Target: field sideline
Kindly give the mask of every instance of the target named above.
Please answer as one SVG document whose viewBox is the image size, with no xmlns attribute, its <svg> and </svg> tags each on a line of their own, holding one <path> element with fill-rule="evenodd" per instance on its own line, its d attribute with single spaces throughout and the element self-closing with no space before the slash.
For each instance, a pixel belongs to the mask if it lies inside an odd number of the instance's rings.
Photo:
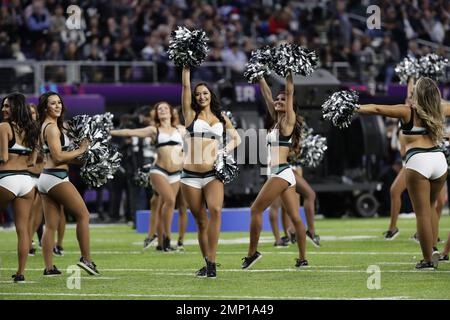
<svg viewBox="0 0 450 320">
<path fill-rule="evenodd" d="M 250 299 L 276 300 L 305 299 L 450 299 L 450 263 L 441 263 L 436 271 L 416 271 L 414 267 L 421 257 L 419 244 L 409 239 L 415 231 L 415 219 L 399 219 L 400 235 L 393 241 L 385 241 L 381 235 L 388 225 L 388 218 L 359 219 L 350 218 L 346 219 L 323 219 L 316 222 L 316 228 L 322 240 L 322 248 L 315 248 L 308 242 L 307 256 L 311 267 L 298 271 L 294 266 L 297 255 L 296 244 L 280 250 L 273 247 L 273 236 L 267 232 L 262 234 L 259 250 L 264 256 L 251 270 L 240 270 L 241 258 L 247 254 L 248 233 L 222 233 L 218 251 L 218 275 L 216 279 L 195 278 L 193 273 L 203 265 L 195 233 L 188 233 L 185 243 L 186 252 L 162 253 L 156 252 L 154 246 L 142 252 L 142 242 L 145 235 L 135 233 L 128 225 L 91 225 L 91 247 L 93 259 L 101 273 L 100 277 L 91 277 L 81 270 L 81 278 L 78 283 L 76 277 L 78 269 L 67 272 L 68 267 L 76 265 L 79 255 L 74 226 L 68 225 L 64 245 L 65 257 L 54 257 L 54 263 L 63 273 L 61 277 L 44 278 L 42 274 L 44 266 L 41 251 L 37 251 L 36 256 L 28 258 L 27 269 L 25 273 L 26 283 L 14 284 L 11 278 L 17 267 L 16 236 L 14 230 L 0 230 L 0 300 L 14 299 L 116 299 L 197 300 L 212 299 L 216 300 L 227 299 L 237 300 Z M 380 289 L 368 289 L 368 278 L 374 275 L 367 272 L 369 266 L 378 266 L 380 270 Z M 450 218 L 447 214 L 442 217 L 440 238 L 446 241 L 450 226 Z M 440 243 L 438 249 L 443 250 L 444 243 Z"/>
</svg>

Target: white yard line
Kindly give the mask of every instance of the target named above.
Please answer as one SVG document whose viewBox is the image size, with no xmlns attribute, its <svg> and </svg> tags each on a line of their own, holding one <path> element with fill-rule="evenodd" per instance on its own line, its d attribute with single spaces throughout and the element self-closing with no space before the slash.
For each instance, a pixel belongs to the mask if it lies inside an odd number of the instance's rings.
<svg viewBox="0 0 450 320">
<path fill-rule="evenodd" d="M 36 293 L 32 292 L 10 293 L 0 293 L 0 296 L 35 296 L 78 297 L 89 297 L 96 298 L 94 297 L 115 298 L 168 298 L 179 299 L 183 298 L 200 299 L 205 299 L 205 298 L 217 300 L 224 299 L 247 299 L 282 300 L 322 300 L 326 299 L 339 300 L 391 300 L 410 299 L 410 297 L 405 296 L 383 297 L 379 297 L 375 298 L 371 297 L 343 298 L 327 297 L 295 296 L 297 297 L 289 296 L 249 296 L 227 295 L 202 295 L 180 294 L 98 294 L 76 293 Z"/>
<path fill-rule="evenodd" d="M 367 273 L 366 269 L 356 269 L 343 270 L 348 266 L 340 266 L 336 267 L 332 266 L 312 266 L 297 268 L 292 268 L 252 269 L 248 270 L 238 269 L 219 269 L 218 272 L 246 272 L 253 273 L 276 272 L 307 272 L 330 273 Z M 142 268 L 105 268 L 100 270 L 103 272 L 147 272 L 153 274 L 158 273 L 162 274 L 183 275 L 188 275 L 192 276 L 195 271 L 194 269 L 164 269 Z M 392 273 L 422 273 L 427 272 L 450 273 L 450 270 L 416 270 L 412 269 L 414 267 L 414 263 L 408 263 L 411 265 L 411 270 L 381 270 L 381 272 Z M 41 271 L 41 269 L 33 268 L 27 268 L 26 271 Z M 10 268 L 0 268 L 0 270 L 11 271 L 16 269 Z M 98 279 L 107 279 L 107 277 L 94 277 Z M 336 271 L 332 268 L 341 269 Z M 93 276 L 88 278 L 94 278 Z"/>
</svg>

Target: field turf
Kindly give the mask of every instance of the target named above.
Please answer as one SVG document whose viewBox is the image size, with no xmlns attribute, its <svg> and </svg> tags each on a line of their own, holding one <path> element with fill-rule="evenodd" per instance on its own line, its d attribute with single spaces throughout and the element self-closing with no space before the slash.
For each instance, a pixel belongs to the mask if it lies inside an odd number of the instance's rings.
<svg viewBox="0 0 450 320">
<path fill-rule="evenodd" d="M 45 278 L 42 274 L 44 266 L 41 250 L 33 257 L 29 257 L 25 274 L 26 284 L 13 284 L 11 277 L 17 268 L 16 237 L 14 230 L 0 230 L 0 299 L 134 299 L 179 300 L 230 299 L 234 300 L 257 299 L 269 300 L 310 299 L 450 299 L 450 263 L 441 263 L 436 271 L 415 271 L 414 266 L 421 258 L 420 245 L 409 238 L 415 233 L 415 219 L 399 219 L 400 234 L 394 241 L 385 241 L 381 235 L 388 225 L 388 218 L 345 219 L 324 219 L 316 221 L 316 228 L 323 245 L 317 249 L 308 242 L 307 255 L 310 266 L 301 271 L 294 267 L 298 248 L 292 244 L 287 248 L 275 249 L 272 233 L 263 232 L 258 250 L 264 255 L 251 270 L 241 270 L 241 259 L 247 254 L 249 233 L 222 233 L 218 250 L 217 261 L 220 265 L 217 270 L 217 279 L 195 278 L 193 273 L 203 265 L 195 233 L 188 233 L 185 242 L 185 252 L 161 253 L 152 248 L 142 251 L 143 234 L 138 234 L 127 225 L 91 225 L 91 247 L 93 259 L 101 273 L 98 277 L 88 275 L 74 267 L 79 259 L 79 251 L 75 236 L 74 225 L 69 225 L 66 232 L 64 244 L 65 253 L 63 257 L 54 257 L 54 264 L 64 273 L 58 277 Z M 450 218 L 446 213 L 441 220 L 440 238 L 446 241 L 450 226 Z M 379 270 L 379 282 L 374 280 L 377 275 L 373 270 Z M 439 243 L 439 249 L 443 250 L 444 244 Z"/>
</svg>

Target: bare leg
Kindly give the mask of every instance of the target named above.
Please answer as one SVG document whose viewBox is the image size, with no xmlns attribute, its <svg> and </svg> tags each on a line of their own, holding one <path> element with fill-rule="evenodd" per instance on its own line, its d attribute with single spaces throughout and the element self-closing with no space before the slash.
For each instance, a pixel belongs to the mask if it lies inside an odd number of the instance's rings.
<svg viewBox="0 0 450 320">
<path fill-rule="evenodd" d="M 151 213 L 149 223 L 149 229 L 147 237 L 151 238 L 158 232 L 156 231 L 159 220 L 158 218 L 160 210 L 160 205 L 159 196 L 155 195 L 155 193 L 154 193 L 150 201 L 150 205 Z"/>
<path fill-rule="evenodd" d="M 164 245 L 164 236 L 169 239 L 171 235 L 171 223 L 173 215 L 175 204 L 176 195 L 179 187 L 179 183 L 169 184 L 168 180 L 162 175 L 154 173 L 150 175 L 153 186 L 158 193 L 161 200 L 161 215 L 160 224 L 163 226 L 158 229 L 158 245 Z"/>
<path fill-rule="evenodd" d="M 284 207 L 282 203 L 281 206 L 281 217 L 282 225 L 284 232 L 284 234 L 286 237 L 290 237 L 290 233 L 295 233 L 294 227 L 293 226 L 287 213 L 285 208 Z"/>
<path fill-rule="evenodd" d="M 436 202 L 436 210 L 437 216 L 434 217 L 433 222 L 433 235 L 434 247 L 437 247 L 439 235 L 439 222 L 442 214 L 442 210 L 444 206 L 447 201 L 447 187 L 445 183 L 444 185 L 440 192 Z"/>
<path fill-rule="evenodd" d="M 61 205 L 60 209 L 61 213 L 60 216 L 60 220 L 57 231 L 57 241 L 56 245 L 62 248 L 63 246 L 63 242 L 66 226 L 66 218 L 63 207 Z"/>
<path fill-rule="evenodd" d="M 316 195 L 314 191 L 305 179 L 294 170 L 296 181 L 296 191 L 303 197 L 304 201 L 303 206 L 304 206 L 305 214 L 307 222 L 308 229 L 312 236 L 316 235 L 315 234 L 315 205 Z"/>
<path fill-rule="evenodd" d="M 298 196 L 294 189 L 295 188 L 288 188 L 282 193 L 281 198 L 288 214 L 294 226 L 296 233 L 297 237 L 297 241 L 299 252 L 299 260 L 306 260 L 306 231 L 304 226 L 299 216 L 299 205 Z"/>
<path fill-rule="evenodd" d="M 46 270 L 50 270 L 53 269 L 53 256 L 54 240 L 55 234 L 60 223 L 61 215 L 60 205 L 55 201 L 47 195 L 41 194 L 43 206 L 45 219 L 45 225 L 43 234 L 42 239 L 42 251 Z"/>
<path fill-rule="evenodd" d="M 76 233 L 82 257 L 91 263 L 90 250 L 89 219 L 89 212 L 83 199 L 71 182 L 64 182 L 57 185 L 50 190 L 46 198 L 51 198 L 54 202 L 62 206 L 74 215 L 77 222 Z M 57 207 L 59 211 L 58 215 L 61 216 L 61 212 L 60 207 Z M 57 229 L 59 225 L 59 220 L 56 227 Z M 46 216 L 46 223 L 47 221 L 47 214 Z M 44 208 L 44 215 L 45 211 L 45 205 Z"/>
<path fill-rule="evenodd" d="M 281 205 L 281 199 L 278 198 L 270 205 L 269 210 L 269 220 L 271 225 L 272 231 L 274 235 L 276 244 L 281 242 L 281 241 L 279 229 L 278 213 Z"/>
<path fill-rule="evenodd" d="M 390 213 L 390 220 L 389 231 L 393 231 L 397 228 L 397 224 L 398 218 L 401 208 L 401 195 L 406 189 L 405 169 L 402 167 L 391 186 L 390 191 L 390 198 L 391 202 Z"/>
<path fill-rule="evenodd" d="M 204 188 L 204 195 L 210 215 L 210 219 L 208 225 L 208 243 L 209 247 L 208 262 L 215 263 L 216 259 L 216 255 L 220 233 L 221 223 L 221 215 L 223 203 L 224 195 L 224 186 L 222 182 L 216 179 L 207 184 Z"/>
<path fill-rule="evenodd" d="M 196 221 L 198 230 L 198 240 L 201 252 L 203 257 L 207 259 L 209 250 L 208 243 L 208 236 L 207 232 L 208 226 L 208 218 L 207 213 L 204 207 L 204 203 L 203 194 L 202 190 L 189 186 L 185 184 L 181 183 L 181 188 L 186 201 Z"/>
<path fill-rule="evenodd" d="M 257 197 L 251 207 L 250 238 L 250 243 L 248 251 L 248 257 L 253 256 L 257 250 L 259 239 L 260 233 L 262 229 L 262 215 L 264 211 L 284 190 L 288 188 L 289 182 L 277 177 L 273 177 L 268 179 L 260 191 Z"/>
<path fill-rule="evenodd" d="M 414 170 L 406 170 L 406 183 L 416 216 L 417 224 L 417 230 L 418 236 L 424 259 L 427 262 L 431 262 L 433 243 L 434 243 L 433 238 L 434 235 L 433 230 L 433 219 L 437 217 L 436 209 L 434 204 L 446 180 L 447 173 L 435 180 L 430 181 Z"/>
<path fill-rule="evenodd" d="M 30 242 L 29 237 L 29 222 L 30 210 L 32 205 L 34 194 L 34 189 L 24 196 L 20 198 L 15 198 L 13 201 L 14 219 L 16 231 L 18 238 L 18 267 L 17 274 L 23 274 L 25 269 L 28 255 Z"/>
<path fill-rule="evenodd" d="M 30 210 L 29 221 L 28 227 L 29 229 L 29 250 L 33 249 L 32 248 L 32 244 L 33 236 L 35 231 L 34 227 L 37 214 L 36 210 L 37 210 L 36 206 L 37 200 L 39 196 L 37 191 L 34 187 L 33 192 L 33 203 Z"/>
<path fill-rule="evenodd" d="M 178 223 L 178 234 L 179 232 L 178 238 L 178 242 L 183 243 L 185 234 L 186 232 L 188 219 L 187 212 L 187 204 L 182 193 L 181 188 L 180 188 L 177 196 L 178 204 L 178 210 L 179 214 Z"/>
</svg>

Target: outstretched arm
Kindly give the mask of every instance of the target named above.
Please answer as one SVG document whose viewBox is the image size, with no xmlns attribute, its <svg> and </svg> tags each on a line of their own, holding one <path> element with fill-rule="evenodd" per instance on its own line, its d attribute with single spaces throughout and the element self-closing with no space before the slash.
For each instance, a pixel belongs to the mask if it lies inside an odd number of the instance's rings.
<svg viewBox="0 0 450 320">
<path fill-rule="evenodd" d="M 186 126 L 187 126 L 194 120 L 195 116 L 195 112 L 192 107 L 192 98 L 190 78 L 190 71 L 189 67 L 183 67 L 182 74 L 182 110 L 185 121 Z"/>
<path fill-rule="evenodd" d="M 148 126 L 144 128 L 133 129 L 129 129 L 111 130 L 110 133 L 112 136 L 123 137 L 138 137 L 142 138 L 154 136 L 156 133 L 156 128 L 153 126 Z"/>
<path fill-rule="evenodd" d="M 409 120 L 410 108 L 409 106 L 404 104 L 394 105 L 386 105 L 368 104 L 360 105 L 360 108 L 356 110 L 358 113 L 363 114 L 376 115 L 380 115 L 388 117 L 401 119 L 403 122 L 407 122 Z"/>
<path fill-rule="evenodd" d="M 269 112 L 270 116 L 274 119 L 276 118 L 275 114 L 274 103 L 271 91 L 266 81 L 265 80 L 263 76 L 259 81 L 261 93 L 262 95 Z"/>
</svg>

